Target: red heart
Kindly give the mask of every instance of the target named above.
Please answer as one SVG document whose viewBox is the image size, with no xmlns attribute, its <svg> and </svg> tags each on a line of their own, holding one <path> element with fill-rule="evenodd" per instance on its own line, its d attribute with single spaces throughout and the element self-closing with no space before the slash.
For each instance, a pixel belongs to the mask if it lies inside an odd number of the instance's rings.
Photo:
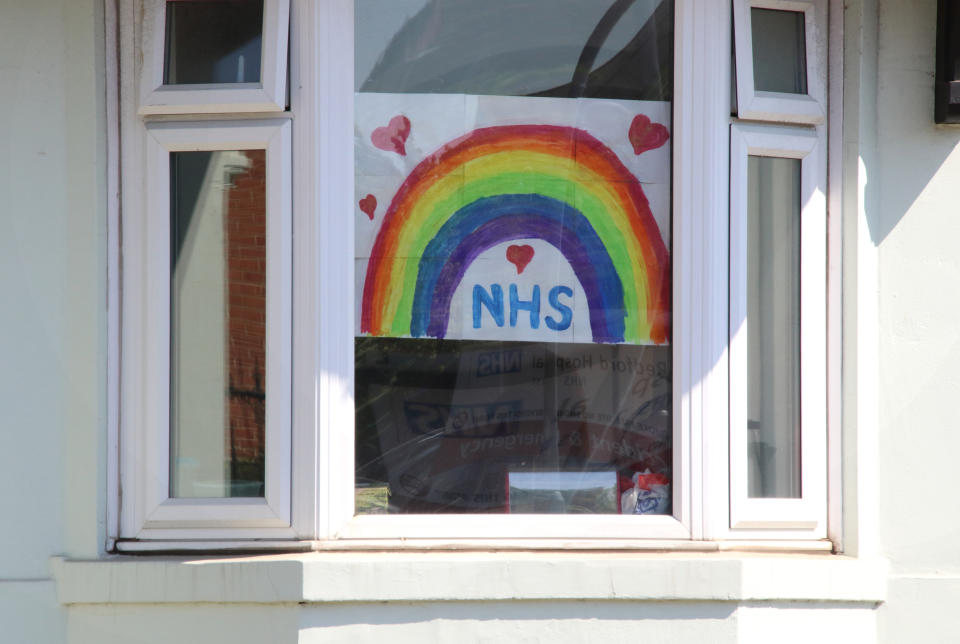
<svg viewBox="0 0 960 644">
<path fill-rule="evenodd" d="M 374 146 L 382 150 L 396 152 L 405 157 L 405 143 L 409 135 L 411 127 L 409 119 L 405 116 L 399 115 L 392 118 L 386 126 L 376 128 L 371 135 L 371 140 Z"/>
<path fill-rule="evenodd" d="M 506 251 L 506 259 L 516 266 L 518 274 L 522 273 L 534 256 L 534 249 L 528 245 L 510 245 Z"/>
<path fill-rule="evenodd" d="M 645 115 L 642 114 L 635 116 L 630 126 L 628 136 L 636 155 L 661 147 L 669 138 L 669 133 L 666 127 L 658 123 L 651 123 L 650 119 Z"/>
<path fill-rule="evenodd" d="M 358 202 L 360 208 L 372 221 L 377 207 L 377 200 L 375 196 L 371 194 L 369 194 Z"/>
</svg>

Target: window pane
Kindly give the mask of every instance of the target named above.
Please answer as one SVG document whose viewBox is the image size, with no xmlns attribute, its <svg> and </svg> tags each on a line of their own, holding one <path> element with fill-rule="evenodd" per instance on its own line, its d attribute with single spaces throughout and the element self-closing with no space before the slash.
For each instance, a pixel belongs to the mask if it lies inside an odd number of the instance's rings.
<svg viewBox="0 0 960 644">
<path fill-rule="evenodd" d="M 516 0 L 511 2 L 455 0 L 356 0 L 355 88 L 362 92 L 418 92 L 573 97 L 581 96 L 659 100 L 671 100 L 673 74 L 673 8 L 671 0 L 637 0 L 629 2 L 566 0 Z"/>
<path fill-rule="evenodd" d="M 762 91 L 807 94 L 807 81 L 805 35 L 805 15 L 801 12 L 751 8 L 753 52 L 754 80 L 755 89 Z"/>
<path fill-rule="evenodd" d="M 263 14 L 263 0 L 206 0 L 202 2 L 186 0 L 169 0 L 166 6 L 166 27 L 164 84 L 245 83 L 260 82 L 261 49 Z"/>
<path fill-rule="evenodd" d="M 670 137 L 673 5 L 670 1 L 600 2 L 525 0 L 506 3 L 465 0 L 356 0 L 356 77 L 356 476 L 358 513 L 670 513 L 672 462 L 670 311 Z"/>
<path fill-rule="evenodd" d="M 749 497 L 797 498 L 801 497 L 800 480 L 800 198 L 801 162 L 796 159 L 750 156 L 748 160 L 748 311 L 748 443 L 750 468 L 748 479 Z"/>
<path fill-rule="evenodd" d="M 265 181 L 265 152 L 261 150 L 203 152 L 176 152 L 171 154 L 171 401 L 171 497 L 196 497 L 264 496 L 266 252 Z"/>
</svg>

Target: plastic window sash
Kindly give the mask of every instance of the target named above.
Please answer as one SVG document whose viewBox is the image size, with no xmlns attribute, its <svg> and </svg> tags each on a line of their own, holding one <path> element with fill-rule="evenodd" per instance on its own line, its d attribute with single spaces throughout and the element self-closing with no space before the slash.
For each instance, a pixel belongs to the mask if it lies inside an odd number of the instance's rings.
<svg viewBox="0 0 960 644">
<path fill-rule="evenodd" d="M 826 113 L 826 68 L 828 0 L 733 0 L 734 34 L 736 69 L 737 114 L 742 119 L 802 124 L 824 124 Z M 800 12 L 804 14 L 805 26 L 807 81 L 807 95 L 760 91 L 755 89 L 754 78 L 751 15 L 751 8 L 758 8 Z"/>
<path fill-rule="evenodd" d="M 125 343 L 124 415 L 123 432 L 139 439 L 125 451 L 123 465 L 136 471 L 137 493 L 122 498 L 124 537 L 150 538 L 159 529 L 177 526 L 205 530 L 208 534 L 286 537 L 294 535 L 290 527 L 291 488 L 290 465 L 290 318 L 291 296 L 290 121 L 284 120 L 261 121 L 154 123 L 144 129 L 146 187 L 143 217 L 127 217 L 125 228 L 125 272 L 138 278 L 124 283 Z M 267 268 L 266 337 L 267 418 L 265 498 L 169 498 L 169 216 L 169 160 L 171 151 L 262 149 L 266 151 Z M 140 254 L 131 252 L 134 248 L 144 249 Z"/>
<path fill-rule="evenodd" d="M 166 0 L 146 0 L 142 5 L 142 13 L 136 22 L 139 27 L 139 40 L 144 62 L 141 69 L 138 111 L 140 115 L 264 112 L 276 112 L 285 110 L 287 73 L 290 0 L 264 0 L 262 36 L 261 81 L 256 83 L 193 85 L 163 85 L 165 33 Z"/>
<path fill-rule="evenodd" d="M 763 125 L 734 124 L 731 128 L 730 301 L 730 531 L 742 531 L 779 529 L 814 538 L 825 537 L 826 497 L 826 254 L 827 230 L 824 149 L 823 138 L 817 130 Z M 746 320 L 747 294 L 746 279 L 747 159 L 750 155 L 801 159 L 800 258 L 800 351 L 801 427 L 800 431 L 801 495 L 795 499 L 750 498 L 747 491 L 747 381 L 746 342 L 748 331 Z M 745 538 L 757 538 L 763 532 Z"/>
</svg>

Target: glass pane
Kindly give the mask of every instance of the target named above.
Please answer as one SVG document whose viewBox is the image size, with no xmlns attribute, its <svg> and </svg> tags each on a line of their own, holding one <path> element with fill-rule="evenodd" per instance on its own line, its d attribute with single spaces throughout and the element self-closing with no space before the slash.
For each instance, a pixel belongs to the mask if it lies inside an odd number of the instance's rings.
<svg viewBox="0 0 960 644">
<path fill-rule="evenodd" d="M 263 19 L 263 0 L 168 0 L 166 7 L 166 26 L 164 84 L 256 83 L 260 81 L 262 27 Z"/>
<path fill-rule="evenodd" d="M 748 295 L 747 319 L 748 327 L 748 402 L 749 497 L 797 498 L 801 497 L 800 478 L 800 198 L 801 162 L 795 159 L 750 156 L 748 162 Z"/>
<path fill-rule="evenodd" d="M 170 384 L 171 454 L 171 497 L 255 497 L 264 495 L 265 410 L 266 219 L 265 214 L 265 151 L 259 150 L 171 153 L 171 380 Z"/>
<path fill-rule="evenodd" d="M 355 0 L 355 88 L 362 92 L 414 92 L 573 97 L 598 97 L 669 100 L 672 93 L 673 67 L 673 6 L 670 0 L 637 0 L 629 2 L 566 0 L 524 0 L 479 2 L 466 0 Z"/>
<path fill-rule="evenodd" d="M 672 457 L 670 313 L 670 197 L 673 6 L 670 1 L 594 2 L 539 0 L 476 2 L 472 0 L 356 0 L 356 447 L 357 513 L 669 513 L 671 509 Z"/>
<path fill-rule="evenodd" d="M 807 94 L 807 81 L 805 35 L 805 15 L 801 12 L 751 8 L 753 52 L 754 80 L 755 89 L 761 91 L 803 94 Z"/>
</svg>

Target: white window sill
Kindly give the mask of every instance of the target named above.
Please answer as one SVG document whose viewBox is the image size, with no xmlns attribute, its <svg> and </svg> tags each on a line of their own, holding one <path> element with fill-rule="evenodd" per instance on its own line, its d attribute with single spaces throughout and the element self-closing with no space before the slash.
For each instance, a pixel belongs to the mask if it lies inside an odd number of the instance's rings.
<svg viewBox="0 0 960 644">
<path fill-rule="evenodd" d="M 603 600 L 719 602 L 755 602 L 760 601 L 881 603 L 886 598 L 887 564 L 882 560 L 861 560 L 835 555 L 811 554 L 708 553 L 494 552 L 314 552 L 310 553 L 233 557 L 110 556 L 97 560 L 70 560 L 58 557 L 51 562 L 61 604 L 202 603 L 297 603 L 419 601 Z"/>
</svg>

